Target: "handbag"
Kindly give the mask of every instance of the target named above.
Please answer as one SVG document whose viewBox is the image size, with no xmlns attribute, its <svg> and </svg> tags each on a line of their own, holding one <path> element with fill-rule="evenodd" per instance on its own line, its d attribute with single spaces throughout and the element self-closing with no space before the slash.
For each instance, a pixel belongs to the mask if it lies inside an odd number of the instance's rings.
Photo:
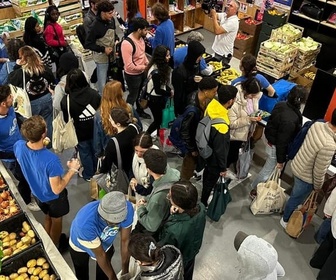
<svg viewBox="0 0 336 280">
<path fill-rule="evenodd" d="M 60 153 L 67 149 L 72 148 L 73 148 L 78 145 L 78 141 L 75 129 L 73 122 L 73 119 L 71 118 L 70 109 L 70 99 L 68 94 L 67 96 L 67 103 L 68 121 L 69 122 L 65 123 L 63 113 L 62 111 L 58 113 L 58 114 L 55 118 L 52 123 L 53 127 L 52 144 L 52 147 L 56 153 Z"/>
<path fill-rule="evenodd" d="M 317 209 L 317 199 L 318 193 L 314 190 L 313 190 L 308 197 L 302 206 L 303 207 L 299 207 L 302 205 L 299 205 L 297 209 L 293 211 L 293 212 L 289 219 L 286 229 L 286 233 L 290 236 L 294 238 L 298 238 L 304 230 L 311 222 L 313 216 Z"/>
<path fill-rule="evenodd" d="M 169 128 L 174 120 L 175 118 L 174 105 L 173 98 L 169 98 L 166 103 L 166 107 L 163 109 L 162 114 L 162 122 L 161 127 L 164 128 Z"/>
<path fill-rule="evenodd" d="M 237 163 L 236 168 L 237 166 L 237 178 L 239 179 L 243 179 L 247 177 L 249 172 L 250 167 L 253 155 L 253 150 L 251 150 L 250 145 L 250 140 L 248 140 L 248 141 L 244 143 L 242 148 L 239 149 L 239 154 Z"/>
<path fill-rule="evenodd" d="M 231 179 L 229 179 L 225 180 L 225 178 L 221 176 L 217 182 L 214 188 L 213 197 L 209 205 L 208 204 L 207 216 L 212 220 L 217 222 L 220 218 L 225 212 L 228 204 L 232 199 L 228 189 L 228 186 L 231 181 Z"/>
<path fill-rule="evenodd" d="M 103 173 L 95 175 L 93 177 L 96 181 L 100 189 L 104 190 L 107 193 L 114 191 L 120 191 L 124 193 L 124 194 L 128 194 L 129 184 L 129 180 L 125 172 L 122 168 L 122 161 L 119 144 L 117 139 L 114 137 L 111 138 L 114 142 L 117 154 L 117 167 L 113 162 L 111 169 L 108 173 Z"/>
<path fill-rule="evenodd" d="M 257 186 L 257 195 L 252 202 L 250 206 L 250 209 L 253 215 L 262 214 L 269 214 L 282 212 L 285 204 L 286 200 L 285 190 L 281 187 L 280 170 L 277 168 L 275 168 L 270 177 L 265 183 L 259 183 Z"/>
<path fill-rule="evenodd" d="M 25 118 L 30 118 L 32 115 L 31 106 L 28 94 L 27 95 L 26 89 L 25 74 L 23 70 L 22 69 L 23 77 L 23 88 L 17 87 L 10 84 L 9 86 L 10 86 L 11 93 L 13 96 L 13 103 L 14 111 L 19 114 Z"/>
<path fill-rule="evenodd" d="M 145 80 L 144 80 L 139 93 L 138 101 L 142 109 L 146 109 L 148 107 L 148 103 L 150 99 L 151 94 L 154 90 L 154 85 L 152 88 L 148 93 L 148 84 L 150 80 L 151 80 L 153 75 L 158 73 L 158 69 L 155 69 L 150 72 L 148 76 Z"/>
<path fill-rule="evenodd" d="M 99 195 L 99 187 L 95 178 L 93 177 L 90 181 L 90 197 L 93 199 L 97 200 Z M 100 158 L 98 158 L 97 167 L 96 173 L 98 173 L 100 169 L 102 161 L 102 159 Z"/>
<path fill-rule="evenodd" d="M 302 5 L 300 9 L 300 12 L 305 15 L 309 17 L 310 18 L 314 19 L 319 20 L 322 18 L 323 13 L 323 9 L 320 8 L 316 5 L 311 3 L 307 3 L 307 4 Z"/>
</svg>

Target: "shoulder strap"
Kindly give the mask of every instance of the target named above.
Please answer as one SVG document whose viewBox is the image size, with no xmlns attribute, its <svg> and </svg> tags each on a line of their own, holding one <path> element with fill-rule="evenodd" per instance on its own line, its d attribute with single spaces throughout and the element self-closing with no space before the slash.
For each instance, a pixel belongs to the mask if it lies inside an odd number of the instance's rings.
<svg viewBox="0 0 336 280">
<path fill-rule="evenodd" d="M 68 121 L 72 120 L 71 119 L 70 108 L 70 98 L 68 93 L 67 96 L 67 105 L 68 117 Z"/>
<path fill-rule="evenodd" d="M 131 123 L 128 125 L 131 126 L 135 128 L 137 132 L 137 134 L 139 134 L 139 130 L 137 126 L 135 124 Z"/>
<path fill-rule="evenodd" d="M 57 40 L 59 43 L 59 47 L 61 47 L 61 43 L 60 42 L 59 37 L 55 28 L 53 24 L 48 24 L 51 25 L 54 31 L 57 38 Z"/>
<path fill-rule="evenodd" d="M 133 49 L 132 54 L 132 61 L 135 66 L 136 66 L 136 65 L 133 59 L 134 55 L 136 51 L 136 47 L 134 42 L 131 38 L 127 36 L 126 38 L 125 36 L 125 40 L 127 41 L 131 44 Z"/>
<path fill-rule="evenodd" d="M 122 160 L 121 156 L 120 149 L 118 141 L 115 137 L 112 137 L 112 139 L 114 142 L 116 148 L 117 156 L 117 161 L 118 169 L 122 169 Z"/>
<path fill-rule="evenodd" d="M 25 73 L 23 68 L 20 69 L 22 69 L 23 77 L 23 88 L 26 92 L 26 88 L 25 77 Z"/>
<path fill-rule="evenodd" d="M 9 66 L 9 62 L 7 61 L 6 63 L 7 75 L 10 73 Z"/>
<path fill-rule="evenodd" d="M 153 69 L 149 74 L 146 81 L 146 84 L 148 84 L 148 83 L 152 78 L 153 75 L 158 73 L 158 69 Z M 152 95 L 151 94 L 154 90 L 154 83 L 153 86 L 151 90 L 148 94 Z"/>
<path fill-rule="evenodd" d="M 221 118 L 214 118 L 216 119 L 211 119 L 211 125 L 222 124 L 227 124 L 225 120 Z"/>
</svg>

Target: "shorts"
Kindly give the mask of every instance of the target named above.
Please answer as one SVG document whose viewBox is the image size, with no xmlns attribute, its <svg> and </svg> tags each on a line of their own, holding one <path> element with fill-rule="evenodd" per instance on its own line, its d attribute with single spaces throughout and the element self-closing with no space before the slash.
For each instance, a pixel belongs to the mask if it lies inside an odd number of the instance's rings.
<svg viewBox="0 0 336 280">
<path fill-rule="evenodd" d="M 58 198 L 47 202 L 41 202 L 36 196 L 35 199 L 38 205 L 44 214 L 48 215 L 52 218 L 59 218 L 69 213 L 69 206 L 68 193 L 67 189 L 65 189 L 60 193 Z"/>
</svg>

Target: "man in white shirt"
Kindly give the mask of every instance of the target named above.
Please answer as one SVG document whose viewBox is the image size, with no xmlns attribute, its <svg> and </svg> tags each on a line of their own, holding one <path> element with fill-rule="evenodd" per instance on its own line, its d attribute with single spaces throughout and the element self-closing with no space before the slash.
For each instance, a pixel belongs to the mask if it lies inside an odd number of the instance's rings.
<svg viewBox="0 0 336 280">
<path fill-rule="evenodd" d="M 225 13 L 216 13 L 215 9 L 210 9 L 210 15 L 213 21 L 214 25 L 214 33 L 216 34 L 214 42 L 212 48 L 215 53 L 215 57 L 219 59 L 225 63 L 229 64 L 233 54 L 234 43 L 239 27 L 239 20 L 237 14 L 240 3 L 236 0 L 231 0 L 226 6 Z M 226 4 L 226 1 L 223 2 Z"/>
</svg>

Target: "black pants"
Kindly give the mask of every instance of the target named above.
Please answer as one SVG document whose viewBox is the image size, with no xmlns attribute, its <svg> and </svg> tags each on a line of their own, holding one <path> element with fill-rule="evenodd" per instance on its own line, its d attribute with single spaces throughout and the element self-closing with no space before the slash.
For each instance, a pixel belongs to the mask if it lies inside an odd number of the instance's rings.
<svg viewBox="0 0 336 280">
<path fill-rule="evenodd" d="M 186 263 L 186 265 L 184 267 L 184 280 L 191 280 L 193 279 L 193 275 L 195 260 L 195 258 L 193 258 L 193 259 Z"/>
<path fill-rule="evenodd" d="M 227 56 L 222 56 L 216 53 L 215 52 L 215 56 L 214 57 L 220 61 L 222 61 L 223 65 L 226 65 L 224 64 L 228 65 L 230 62 L 232 58 L 232 55 L 230 54 Z"/>
<path fill-rule="evenodd" d="M 133 107 L 134 103 L 136 103 L 136 107 L 138 112 L 142 112 L 143 110 L 140 106 L 138 99 L 139 93 L 144 80 L 146 78 L 144 73 L 137 75 L 130 75 L 126 73 L 124 73 L 124 75 L 127 85 L 129 93 L 127 97 L 127 98 L 126 102 L 132 105 Z"/>
<path fill-rule="evenodd" d="M 235 165 L 238 159 L 239 154 L 239 150 L 242 145 L 243 141 L 230 141 L 230 146 L 227 159 L 227 168 L 229 168 L 231 164 L 233 164 Z M 234 170 L 236 173 L 236 168 L 234 165 Z"/>
<path fill-rule="evenodd" d="M 72 261 L 74 265 L 75 271 L 76 276 L 78 280 L 89 280 L 89 260 L 90 256 L 86 253 L 84 252 L 80 252 L 74 251 L 70 246 L 70 253 Z M 106 280 L 110 279 L 107 276 L 100 267 L 96 261 L 96 280 Z M 112 257 L 114 253 L 114 246 L 112 245 L 110 249 L 106 252 L 108 260 L 111 261 Z"/>
<path fill-rule="evenodd" d="M 150 125 L 147 130 L 147 132 L 149 135 L 155 131 L 156 130 L 158 131 L 160 128 L 162 121 L 162 112 L 165 107 L 165 102 L 166 98 L 163 96 L 151 96 L 151 97 L 148 104 L 151 111 L 153 115 L 153 121 Z M 157 135 L 159 135 L 158 133 L 157 131 Z"/>
<path fill-rule="evenodd" d="M 217 167 L 209 166 L 205 166 L 204 172 L 203 175 L 203 185 L 201 198 L 201 202 L 206 206 L 208 206 L 208 205 L 207 201 L 209 197 L 211 192 L 219 178 L 221 170 Z"/>
</svg>

